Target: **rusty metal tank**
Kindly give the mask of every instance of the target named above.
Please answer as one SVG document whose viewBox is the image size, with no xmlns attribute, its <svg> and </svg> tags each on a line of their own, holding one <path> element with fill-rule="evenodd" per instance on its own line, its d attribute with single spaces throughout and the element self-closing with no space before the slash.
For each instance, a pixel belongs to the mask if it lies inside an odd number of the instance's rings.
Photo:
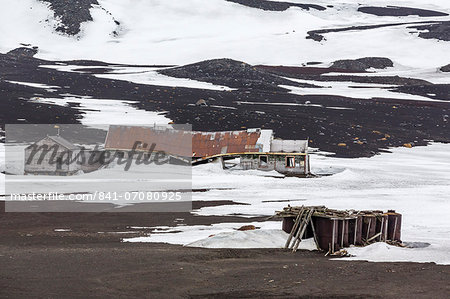
<svg viewBox="0 0 450 299">
<path fill-rule="evenodd" d="M 391 210 L 386 213 L 388 225 L 387 230 L 387 240 L 398 241 L 396 242 L 401 242 L 401 231 L 402 215 Z"/>
</svg>

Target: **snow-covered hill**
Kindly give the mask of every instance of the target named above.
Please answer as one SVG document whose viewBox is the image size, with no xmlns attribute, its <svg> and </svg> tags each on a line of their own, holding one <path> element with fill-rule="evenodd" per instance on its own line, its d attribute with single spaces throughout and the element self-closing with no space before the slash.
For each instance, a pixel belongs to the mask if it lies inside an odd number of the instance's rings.
<svg viewBox="0 0 450 299">
<path fill-rule="evenodd" d="M 321 42 L 306 38 L 309 31 L 361 26 L 401 23 L 449 21 L 450 17 L 438 15 L 450 13 L 450 2 L 445 0 L 430 1 L 420 0 L 397 1 L 391 0 L 338 0 L 301 1 L 290 0 L 288 4 L 276 1 L 250 0 L 231 1 L 221 0 L 154 0 L 144 1 L 122 0 L 88 0 L 66 3 L 69 8 L 61 7 L 61 0 L 28 0 L 14 1 L 2 0 L 0 14 L 0 52 L 6 52 L 26 43 L 40 48 L 37 57 L 51 60 L 90 59 L 120 63 L 145 64 L 183 64 L 215 58 L 231 58 L 252 64 L 295 65 L 313 61 L 330 63 L 338 59 L 373 56 L 390 58 L 397 64 L 411 67 L 436 68 L 449 63 L 450 42 L 418 37 L 420 30 L 409 27 L 414 25 L 401 25 L 327 33 Z M 382 10 L 376 14 L 390 14 L 394 16 L 380 16 L 360 8 L 369 6 L 382 8 L 389 5 L 432 10 L 431 16 L 395 16 L 410 13 L 422 15 L 413 10 Z M 311 2 L 325 9 L 296 7 Z M 437 28 L 437 38 L 442 33 L 443 40 L 447 27 Z M 81 6 L 67 16 L 67 11 L 76 3 Z M 85 14 L 91 2 L 90 16 Z M 265 10 L 274 6 L 275 10 Z M 80 33 L 76 32 L 80 23 Z"/>
</svg>

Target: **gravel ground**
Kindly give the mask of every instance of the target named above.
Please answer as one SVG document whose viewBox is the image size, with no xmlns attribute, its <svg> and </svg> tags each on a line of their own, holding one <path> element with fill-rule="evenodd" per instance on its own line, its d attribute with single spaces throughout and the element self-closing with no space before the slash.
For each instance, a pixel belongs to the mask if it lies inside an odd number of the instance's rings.
<svg viewBox="0 0 450 299">
<path fill-rule="evenodd" d="M 321 253 L 300 251 L 294 254 L 280 249 L 253 249 L 249 250 L 189 248 L 164 244 L 140 243 L 120 243 L 122 235 L 113 233 L 129 231 L 128 226 L 173 225 L 173 220 L 180 215 L 171 213 L 159 213 L 81 214 L 77 213 L 61 214 L 38 214 L 0 213 L 0 298 L 103 298 L 107 297 L 198 298 L 446 298 L 449 292 L 450 267 L 432 264 L 351 262 L 330 260 Z M 225 217 L 195 217 L 183 215 L 186 223 L 198 223 L 205 224 L 223 221 Z M 54 232 L 58 228 L 70 228 L 71 232 Z M 137 236 L 143 232 L 128 236 Z M 239 218 L 240 223 L 246 218 Z"/>
</svg>

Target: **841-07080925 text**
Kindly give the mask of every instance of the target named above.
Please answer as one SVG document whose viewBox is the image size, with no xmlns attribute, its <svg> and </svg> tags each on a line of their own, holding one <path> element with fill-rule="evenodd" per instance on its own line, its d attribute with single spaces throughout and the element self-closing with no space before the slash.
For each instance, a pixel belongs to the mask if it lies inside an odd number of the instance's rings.
<svg viewBox="0 0 450 299">
<path fill-rule="evenodd" d="M 42 193 L 16 194 L 11 194 L 11 200 L 22 201 L 60 201 L 64 200 L 77 201 L 119 201 L 142 202 L 146 201 L 161 202 L 170 202 L 179 201 L 182 199 L 181 192 L 172 192 L 160 191 L 146 192 L 142 191 L 126 192 L 101 192 L 97 191 L 93 193 L 65 194 L 56 192 Z"/>
</svg>

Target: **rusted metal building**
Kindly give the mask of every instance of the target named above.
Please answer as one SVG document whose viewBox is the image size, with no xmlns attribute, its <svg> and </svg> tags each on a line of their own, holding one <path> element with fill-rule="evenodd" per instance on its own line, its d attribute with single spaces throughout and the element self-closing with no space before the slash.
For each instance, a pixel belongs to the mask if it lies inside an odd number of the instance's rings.
<svg viewBox="0 0 450 299">
<path fill-rule="evenodd" d="M 267 171 L 274 170 L 287 175 L 303 176 L 310 174 L 310 169 L 307 140 L 288 140 L 274 139 L 272 130 L 257 129 L 217 132 L 205 132 L 176 130 L 165 127 L 164 128 L 133 126 L 110 126 L 105 145 L 105 150 L 126 152 L 135 151 L 148 151 L 154 143 L 152 152 L 162 151 L 175 157 L 189 157 L 194 165 L 208 163 L 217 160 L 224 161 L 240 157 L 240 168 L 245 170 L 252 169 Z M 136 147 L 136 142 L 140 142 L 140 146 Z"/>
</svg>

